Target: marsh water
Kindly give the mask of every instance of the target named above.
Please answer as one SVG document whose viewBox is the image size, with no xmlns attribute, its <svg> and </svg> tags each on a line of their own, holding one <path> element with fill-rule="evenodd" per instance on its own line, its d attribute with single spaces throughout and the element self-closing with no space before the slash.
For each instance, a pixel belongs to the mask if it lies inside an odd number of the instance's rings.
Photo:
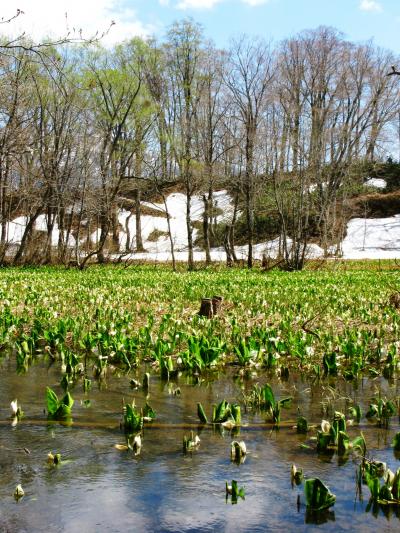
<svg viewBox="0 0 400 533">
<path fill-rule="evenodd" d="M 137 405 L 143 406 L 147 398 L 142 390 L 131 390 L 130 376 L 108 374 L 102 382 L 93 382 L 91 391 L 84 394 L 81 383 L 71 390 L 75 401 L 71 426 L 47 421 L 45 411 L 45 391 L 47 384 L 60 393 L 58 369 L 39 365 L 31 367 L 26 374 L 17 375 L 13 362 L 4 360 L 0 369 L 0 531 L 68 531 L 72 532 L 107 531 L 256 531 L 276 530 L 325 531 L 392 531 L 400 529 L 400 511 L 392 506 L 367 509 L 369 490 L 364 485 L 361 500 L 356 491 L 356 470 L 360 459 L 350 454 L 347 460 L 332 456 L 319 456 L 310 437 L 315 431 L 299 436 L 294 428 L 299 410 L 311 423 L 320 424 L 325 409 L 331 407 L 345 412 L 352 401 L 360 402 L 365 413 L 369 400 L 379 390 L 388 397 L 399 396 L 398 383 L 381 379 L 347 382 L 342 379 L 310 381 L 293 373 L 286 382 L 266 373 L 238 376 L 235 369 L 198 379 L 181 376 L 172 383 L 163 382 L 156 376 L 151 377 L 148 401 L 157 413 L 156 421 L 145 426 L 140 455 L 116 449 L 114 445 L 125 442 L 120 426 L 122 402 L 135 398 Z M 201 401 L 207 414 L 211 412 L 212 404 L 223 400 L 240 401 L 244 392 L 257 382 L 263 384 L 269 382 L 278 397 L 293 396 L 291 407 L 282 411 L 280 428 L 275 430 L 262 413 L 242 410 L 242 428 L 234 438 L 245 441 L 248 452 L 245 463 L 238 465 L 230 461 L 231 432 L 198 426 L 197 402 Z M 349 435 L 356 437 L 362 430 L 366 439 L 369 457 L 386 462 L 394 472 L 400 465 L 391 445 L 392 437 L 399 429 L 398 417 L 392 419 L 388 430 L 381 429 L 363 418 L 360 424 L 348 428 Z M 335 505 L 326 512 L 310 516 L 306 511 L 302 485 L 292 487 L 290 473 L 292 462 L 302 468 L 306 477 L 319 477 L 337 497 Z M 233 479 L 245 490 L 245 499 L 233 505 L 225 496 L 225 482 Z M 182 438 L 193 430 L 200 435 L 201 442 L 198 451 L 184 455 L 182 451 Z M 19 401 L 26 415 L 15 427 L 11 427 L 9 403 L 16 397 Z M 56 467 L 47 465 L 48 452 L 61 453 L 62 463 Z M 26 494 L 17 502 L 12 495 L 19 482 Z M 182 394 L 172 394 L 178 386 Z M 300 447 L 307 442 L 312 448 Z"/>
</svg>

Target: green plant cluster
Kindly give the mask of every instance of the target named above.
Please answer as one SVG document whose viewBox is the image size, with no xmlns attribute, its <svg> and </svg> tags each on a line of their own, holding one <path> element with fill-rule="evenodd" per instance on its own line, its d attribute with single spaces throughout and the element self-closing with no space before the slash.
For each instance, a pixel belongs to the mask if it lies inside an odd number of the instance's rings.
<svg viewBox="0 0 400 533">
<path fill-rule="evenodd" d="M 366 375 L 381 375 L 392 380 L 399 367 L 400 312 L 390 303 L 390 294 L 398 276 L 395 270 L 376 271 L 372 262 L 367 270 L 357 270 L 357 264 L 335 270 L 307 271 L 295 274 L 280 272 L 265 273 L 223 269 L 176 274 L 163 267 L 119 267 L 93 268 L 84 272 L 54 268 L 4 270 L 0 277 L 0 342 L 2 357 L 15 357 L 18 372 L 26 372 L 31 364 L 43 357 L 60 366 L 64 389 L 80 381 L 87 390 L 90 378 L 103 379 L 111 366 L 127 372 L 147 362 L 153 363 L 163 379 L 173 379 L 180 371 L 198 374 L 231 365 L 278 370 L 284 377 L 292 367 L 319 377 L 341 375 L 348 381 Z M 201 298 L 214 293 L 222 294 L 224 301 L 222 312 L 211 320 L 197 315 Z"/>
</svg>

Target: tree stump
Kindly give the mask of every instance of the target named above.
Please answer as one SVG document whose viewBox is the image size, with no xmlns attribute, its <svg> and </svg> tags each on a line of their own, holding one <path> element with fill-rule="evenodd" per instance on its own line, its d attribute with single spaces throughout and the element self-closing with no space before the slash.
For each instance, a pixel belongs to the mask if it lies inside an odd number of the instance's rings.
<svg viewBox="0 0 400 533">
<path fill-rule="evenodd" d="M 390 296 L 389 301 L 391 305 L 398 309 L 400 308 L 400 294 L 399 292 L 395 292 Z"/>
<path fill-rule="evenodd" d="M 261 267 L 264 269 L 268 269 L 270 265 L 270 261 L 269 257 L 265 254 L 262 255 Z"/>
<path fill-rule="evenodd" d="M 212 318 L 213 314 L 213 302 L 211 298 L 202 298 L 201 303 L 200 309 L 198 314 L 207 318 Z"/>
<path fill-rule="evenodd" d="M 212 302 L 213 314 L 216 315 L 220 312 L 222 304 L 222 300 L 223 300 L 221 296 L 213 296 L 212 298 Z"/>
<path fill-rule="evenodd" d="M 211 318 L 219 313 L 221 309 L 222 301 L 222 297 L 218 296 L 214 296 L 211 298 L 202 298 L 201 303 L 200 309 L 198 314 L 207 318 Z"/>
</svg>

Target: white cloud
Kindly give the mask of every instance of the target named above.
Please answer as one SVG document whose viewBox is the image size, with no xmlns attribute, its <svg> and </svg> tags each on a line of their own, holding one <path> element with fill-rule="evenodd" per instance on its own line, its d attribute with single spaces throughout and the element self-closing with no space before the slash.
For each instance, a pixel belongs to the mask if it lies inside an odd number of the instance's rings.
<svg viewBox="0 0 400 533">
<path fill-rule="evenodd" d="M 248 5 L 253 7 L 265 4 L 270 0 L 242 0 L 243 3 L 248 4 Z"/>
<path fill-rule="evenodd" d="M 182 0 L 175 6 L 179 9 L 210 9 L 223 0 Z"/>
<path fill-rule="evenodd" d="M 6 9 L 2 8 L 0 16 L 6 18 L 13 15 L 19 8 L 25 13 L 10 23 L 1 27 L 2 33 L 16 35 L 24 31 L 28 35 L 37 40 L 49 35 L 56 37 L 64 37 L 69 29 L 71 33 L 74 27 L 77 33 L 81 28 L 83 36 L 88 37 L 94 35 L 97 31 L 102 34 L 110 25 L 111 21 L 116 22 L 101 42 L 106 45 L 139 35 L 144 36 L 153 32 L 155 28 L 142 24 L 133 9 L 123 7 L 121 0 L 8 0 Z"/>
<path fill-rule="evenodd" d="M 361 0 L 359 5 L 359 9 L 363 11 L 374 12 L 380 12 L 382 11 L 382 7 L 380 3 L 375 0 Z"/>
<path fill-rule="evenodd" d="M 169 0 L 159 0 L 159 4 L 162 6 L 169 6 L 169 2 L 170 4 Z"/>
<path fill-rule="evenodd" d="M 223 2 L 232 1 L 230 0 L 180 0 L 175 7 L 179 9 L 211 9 L 216 5 Z M 240 2 L 248 5 L 253 7 L 263 5 L 270 1 L 268 0 L 239 0 Z M 159 3 L 163 5 L 170 0 L 159 0 Z"/>
</svg>

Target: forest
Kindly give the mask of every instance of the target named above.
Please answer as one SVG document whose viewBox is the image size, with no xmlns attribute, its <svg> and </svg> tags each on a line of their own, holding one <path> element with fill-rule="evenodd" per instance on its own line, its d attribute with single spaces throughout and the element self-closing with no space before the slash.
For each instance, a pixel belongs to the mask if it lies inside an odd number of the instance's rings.
<svg viewBox="0 0 400 533">
<path fill-rule="evenodd" d="M 210 248 L 223 245 L 230 265 L 236 261 L 235 244 L 247 246 L 247 267 L 252 267 L 254 260 L 253 246 L 261 234 L 279 238 L 281 263 L 286 270 L 303 269 L 310 241 L 319 244 L 326 255 L 334 254 L 346 230 L 346 223 L 353 212 L 352 198 L 360 192 L 363 181 L 397 149 L 400 94 L 398 76 L 387 75 L 395 70 L 397 59 L 392 52 L 380 49 L 371 42 L 357 45 L 344 39 L 338 30 L 327 27 L 307 30 L 276 44 L 265 39 L 243 36 L 233 39 L 228 49 L 218 49 L 204 37 L 202 28 L 189 18 L 173 24 L 162 40 L 135 38 L 106 49 L 99 39 L 78 44 L 61 42 L 36 44 L 24 36 L 15 41 L 3 35 L 0 46 L 0 264 L 60 264 L 81 266 L 123 258 L 126 253 L 142 251 L 141 216 L 152 211 L 142 201 L 163 203 L 174 265 L 174 244 L 166 198 L 172 190 L 186 195 L 187 266 L 194 269 L 193 249 L 200 245 L 205 252 L 206 264 L 211 262 Z M 218 207 L 214 205 L 214 191 L 226 189 L 234 205 L 230 220 L 217 224 Z M 204 205 L 201 222 L 191 219 L 191 205 L 194 195 L 199 195 Z M 122 228 L 117 215 L 121 209 L 128 210 L 136 229 Z M 10 221 L 23 220 L 23 233 L 17 241 L 10 236 Z M 126 239 L 121 248 L 120 229 L 126 230 Z M 201 237 L 195 240 L 192 232 L 198 226 Z M 38 230 L 37 222 L 41 216 L 45 221 Z"/>
</svg>

